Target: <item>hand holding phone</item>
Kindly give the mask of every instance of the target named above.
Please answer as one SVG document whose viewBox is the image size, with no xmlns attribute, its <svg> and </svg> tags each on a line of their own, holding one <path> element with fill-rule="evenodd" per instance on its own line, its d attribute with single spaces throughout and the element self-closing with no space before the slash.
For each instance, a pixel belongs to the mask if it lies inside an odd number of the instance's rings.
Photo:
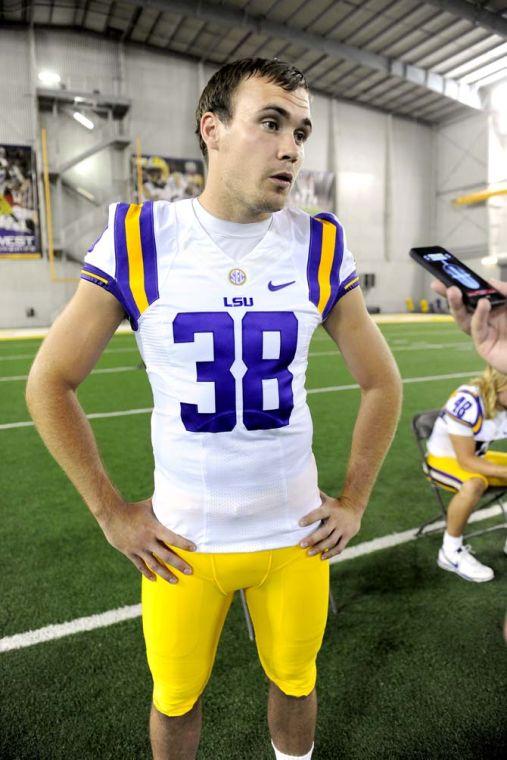
<svg viewBox="0 0 507 760">
<path fill-rule="evenodd" d="M 447 287 L 456 286 L 461 291 L 464 305 L 468 312 L 474 312 L 480 299 L 485 298 L 490 302 L 492 309 L 507 305 L 507 298 L 498 290 L 462 262 L 450 252 L 439 246 L 412 248 L 409 255 L 427 270 Z"/>
<path fill-rule="evenodd" d="M 454 282 L 449 283 L 448 274 L 444 272 L 445 276 L 439 276 L 434 269 L 421 262 L 417 254 L 422 249 L 412 249 L 416 255 L 411 252 L 411 256 L 417 260 L 438 278 L 432 284 L 432 288 L 440 295 L 447 297 L 451 313 L 459 327 L 471 336 L 478 354 L 489 364 L 503 374 L 507 375 L 507 308 L 497 308 L 502 306 L 502 300 L 507 305 L 507 282 L 496 281 L 492 284 L 485 281 L 466 267 L 469 272 L 495 296 L 496 308 L 487 296 L 480 296 L 476 299 L 474 308 L 466 308 L 462 282 L 460 287 L 458 283 Z M 449 253 L 441 248 L 433 247 L 423 251 Z"/>
</svg>

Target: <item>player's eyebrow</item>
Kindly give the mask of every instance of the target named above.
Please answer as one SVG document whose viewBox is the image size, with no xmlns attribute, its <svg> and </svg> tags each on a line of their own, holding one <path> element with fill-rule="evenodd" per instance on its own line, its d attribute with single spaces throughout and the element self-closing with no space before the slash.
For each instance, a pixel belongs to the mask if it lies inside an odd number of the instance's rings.
<svg viewBox="0 0 507 760">
<path fill-rule="evenodd" d="M 280 115 L 283 118 L 290 120 L 291 116 L 287 110 L 278 105 L 273 104 L 269 104 L 260 109 L 260 113 L 267 111 L 274 111 Z M 301 120 L 301 125 L 306 127 L 310 133 L 312 130 L 312 124 L 311 120 L 307 117 Z"/>
</svg>

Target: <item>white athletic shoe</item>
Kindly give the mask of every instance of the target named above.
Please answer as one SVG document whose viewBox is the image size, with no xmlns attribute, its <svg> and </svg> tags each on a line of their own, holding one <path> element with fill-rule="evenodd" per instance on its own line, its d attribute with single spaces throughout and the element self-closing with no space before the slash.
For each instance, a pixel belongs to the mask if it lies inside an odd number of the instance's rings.
<svg viewBox="0 0 507 760">
<path fill-rule="evenodd" d="M 472 550 L 470 545 L 465 545 L 449 556 L 444 551 L 443 547 L 440 548 L 437 563 L 442 569 L 452 572 L 469 581 L 478 582 L 486 582 L 494 579 L 494 573 L 493 569 L 480 563 L 472 554 Z"/>
</svg>

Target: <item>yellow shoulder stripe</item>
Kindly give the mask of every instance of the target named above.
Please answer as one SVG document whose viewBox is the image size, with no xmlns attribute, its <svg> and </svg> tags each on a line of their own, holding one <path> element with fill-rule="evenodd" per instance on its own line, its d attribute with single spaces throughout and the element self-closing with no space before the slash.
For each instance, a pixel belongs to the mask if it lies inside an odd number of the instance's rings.
<svg viewBox="0 0 507 760">
<path fill-rule="evenodd" d="M 335 225 L 328 221 L 322 220 L 323 227 L 322 242 L 322 250 L 318 272 L 318 280 L 320 291 L 320 295 L 318 305 L 318 309 L 322 314 L 330 297 L 331 293 L 331 269 L 334 256 L 336 236 L 336 229 Z"/>
<path fill-rule="evenodd" d="M 129 268 L 129 283 L 131 291 L 137 306 L 141 313 L 149 306 L 144 286 L 144 268 L 142 252 L 140 228 L 140 215 L 143 204 L 131 204 L 127 212 L 125 219 L 125 227 L 127 251 Z"/>
</svg>

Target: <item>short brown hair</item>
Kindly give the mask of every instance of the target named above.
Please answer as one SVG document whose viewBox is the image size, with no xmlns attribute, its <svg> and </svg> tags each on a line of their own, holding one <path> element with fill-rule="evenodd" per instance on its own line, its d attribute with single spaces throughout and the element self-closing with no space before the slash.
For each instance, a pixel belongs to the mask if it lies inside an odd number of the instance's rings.
<svg viewBox="0 0 507 760">
<path fill-rule="evenodd" d="M 215 113 L 223 123 L 228 123 L 232 117 L 232 98 L 236 89 L 243 80 L 255 76 L 262 77 L 290 92 L 302 87 L 308 91 L 309 87 L 302 72 L 289 63 L 277 59 L 249 58 L 244 58 L 225 64 L 209 80 L 200 97 L 196 112 L 196 126 L 195 131 L 198 137 L 200 148 L 207 162 L 207 148 L 200 131 L 200 123 L 202 115 L 209 111 Z"/>
</svg>

